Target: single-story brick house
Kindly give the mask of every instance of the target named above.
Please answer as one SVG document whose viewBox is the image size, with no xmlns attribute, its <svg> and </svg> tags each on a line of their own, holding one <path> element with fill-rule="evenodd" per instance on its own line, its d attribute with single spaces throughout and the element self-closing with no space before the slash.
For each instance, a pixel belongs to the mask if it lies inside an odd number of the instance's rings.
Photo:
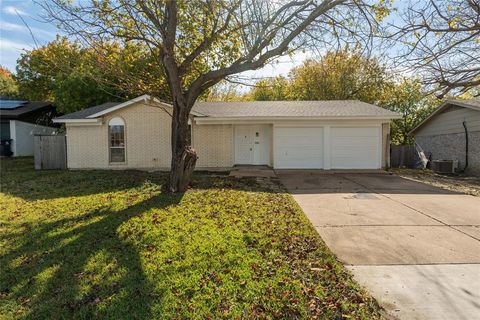
<svg viewBox="0 0 480 320">
<path fill-rule="evenodd" d="M 465 171 L 467 174 L 480 175 L 480 99 L 471 99 L 469 100 L 447 100 L 430 114 L 426 119 L 410 132 L 414 137 L 417 144 L 423 149 L 425 153 L 431 155 L 432 160 L 457 160 L 459 169 L 464 170 L 468 160 L 468 165 Z"/>
<path fill-rule="evenodd" d="M 379 169 L 388 165 L 389 157 L 389 124 L 392 118 L 399 118 L 398 114 L 370 104 L 358 101 L 251 101 L 245 102 L 197 102 L 192 110 L 190 120 L 191 142 L 198 155 L 197 169 L 212 170 L 228 169 L 236 165 L 265 165 L 280 169 Z M 67 166 L 71 169 L 168 169 L 170 165 L 171 150 L 170 146 L 172 106 L 145 95 L 122 103 L 107 103 L 55 118 L 54 122 L 66 124 L 67 148 Z"/>
</svg>

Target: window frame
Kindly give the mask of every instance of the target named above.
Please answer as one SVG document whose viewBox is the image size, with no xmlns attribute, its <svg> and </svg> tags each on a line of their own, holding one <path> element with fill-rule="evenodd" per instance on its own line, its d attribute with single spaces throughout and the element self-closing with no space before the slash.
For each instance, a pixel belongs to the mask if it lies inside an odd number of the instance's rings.
<svg viewBox="0 0 480 320">
<path fill-rule="evenodd" d="M 111 118 L 110 118 L 107 124 L 107 131 L 108 153 L 108 160 L 110 165 L 122 165 L 127 163 L 127 159 L 126 132 L 126 125 L 125 121 L 122 117 L 116 116 Z M 123 147 L 112 147 L 111 144 L 111 126 L 123 126 Z M 112 157 L 111 150 L 114 149 L 123 149 L 124 159 L 123 161 L 112 161 Z M 123 124 L 111 124 L 112 120 L 121 120 L 119 121 Z"/>
</svg>

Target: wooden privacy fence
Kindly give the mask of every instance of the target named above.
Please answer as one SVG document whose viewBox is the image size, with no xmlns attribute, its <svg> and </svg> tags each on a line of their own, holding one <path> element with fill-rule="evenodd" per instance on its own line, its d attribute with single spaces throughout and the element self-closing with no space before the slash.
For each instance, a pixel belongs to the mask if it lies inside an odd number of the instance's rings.
<svg viewBox="0 0 480 320">
<path fill-rule="evenodd" d="M 62 135 L 34 135 L 34 157 L 35 169 L 66 169 L 66 137 Z"/>
<path fill-rule="evenodd" d="M 390 159 L 390 166 L 393 168 L 405 167 L 409 168 L 413 168 L 415 165 L 415 145 L 391 145 L 390 152 L 391 150 Z"/>
</svg>

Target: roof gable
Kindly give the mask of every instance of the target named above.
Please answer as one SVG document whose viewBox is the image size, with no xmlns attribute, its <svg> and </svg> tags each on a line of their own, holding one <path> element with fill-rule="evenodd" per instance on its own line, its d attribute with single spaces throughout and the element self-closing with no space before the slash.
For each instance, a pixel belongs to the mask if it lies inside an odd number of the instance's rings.
<svg viewBox="0 0 480 320">
<path fill-rule="evenodd" d="M 413 129 L 408 133 L 411 135 L 415 134 L 420 129 L 435 118 L 438 115 L 446 111 L 453 106 L 462 107 L 474 110 L 480 112 L 480 99 L 471 99 L 469 100 L 447 100 L 437 108 L 425 119 Z"/>
</svg>

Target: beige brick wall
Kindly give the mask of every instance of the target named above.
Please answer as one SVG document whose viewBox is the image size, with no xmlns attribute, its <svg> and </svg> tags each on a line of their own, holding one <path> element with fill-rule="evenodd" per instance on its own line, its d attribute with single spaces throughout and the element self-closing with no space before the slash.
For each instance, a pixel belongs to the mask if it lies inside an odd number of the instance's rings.
<svg viewBox="0 0 480 320">
<path fill-rule="evenodd" d="M 234 154 L 233 147 L 233 126 L 228 124 L 223 125 L 193 125 L 193 135 L 192 144 L 198 155 L 197 168 L 225 168 L 232 167 L 234 162 L 233 158 Z"/>
<path fill-rule="evenodd" d="M 68 168 L 76 169 L 79 168 L 108 168 L 108 155 L 107 130 L 105 126 L 84 126 L 68 125 L 67 123 L 66 128 L 67 152 L 67 164 Z"/>
<path fill-rule="evenodd" d="M 68 167 L 73 169 L 84 168 L 119 169 L 138 168 L 166 169 L 170 167 L 171 150 L 170 148 L 171 118 L 169 114 L 161 108 L 139 103 L 107 115 L 103 119 L 103 124 L 99 126 L 89 126 L 67 125 L 67 153 Z M 122 164 L 115 163 L 109 164 L 108 135 L 108 122 L 112 117 L 122 117 L 125 122 L 126 154 L 126 163 Z"/>
</svg>

